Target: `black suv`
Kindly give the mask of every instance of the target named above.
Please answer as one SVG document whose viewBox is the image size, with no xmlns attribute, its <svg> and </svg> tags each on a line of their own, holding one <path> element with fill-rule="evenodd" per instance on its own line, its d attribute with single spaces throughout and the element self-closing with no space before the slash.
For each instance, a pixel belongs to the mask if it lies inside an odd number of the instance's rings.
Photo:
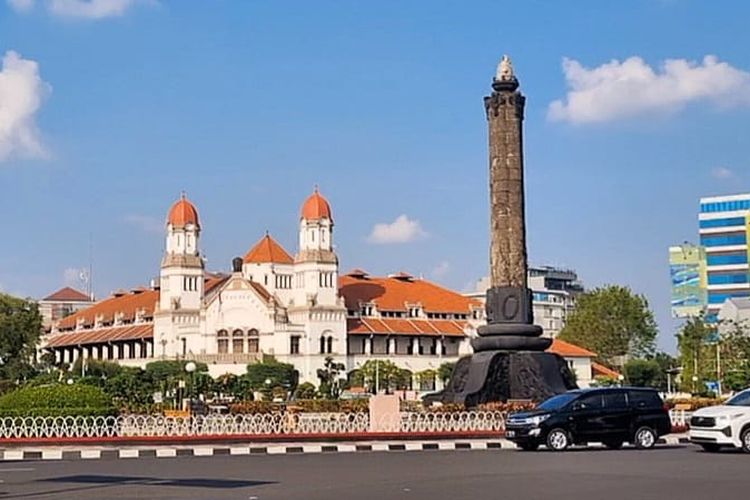
<svg viewBox="0 0 750 500">
<path fill-rule="evenodd" d="M 660 436 L 667 434 L 671 431 L 671 422 L 668 412 L 658 393 L 652 389 L 619 387 L 575 390 L 555 396 L 543 402 L 534 410 L 510 414 L 506 423 L 506 438 L 515 443 L 523 450 L 536 450 L 542 443 L 552 450 L 561 451 L 573 444 L 584 444 L 590 442 L 600 442 L 613 449 L 620 448 L 624 442 L 631 442 L 638 448 L 645 449 L 653 447 Z"/>
</svg>

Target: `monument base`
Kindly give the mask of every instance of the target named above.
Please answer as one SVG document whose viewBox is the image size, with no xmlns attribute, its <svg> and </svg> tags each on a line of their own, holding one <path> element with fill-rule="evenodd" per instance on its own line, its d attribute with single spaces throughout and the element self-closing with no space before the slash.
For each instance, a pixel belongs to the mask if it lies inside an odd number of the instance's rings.
<svg viewBox="0 0 750 500">
<path fill-rule="evenodd" d="M 529 400 L 540 402 L 552 396 L 578 387 L 565 359 L 556 354 L 547 352 L 498 350 L 480 352 L 460 359 L 455 366 L 449 383 L 443 391 L 427 396 L 424 403 L 439 401 L 446 404 L 462 404 L 469 408 L 488 402 L 504 402 L 508 400 Z"/>
</svg>

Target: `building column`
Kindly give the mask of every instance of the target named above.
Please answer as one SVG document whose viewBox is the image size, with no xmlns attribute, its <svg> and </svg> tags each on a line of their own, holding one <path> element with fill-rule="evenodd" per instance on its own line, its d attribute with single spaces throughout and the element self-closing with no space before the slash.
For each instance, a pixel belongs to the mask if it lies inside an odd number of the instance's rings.
<svg viewBox="0 0 750 500">
<path fill-rule="evenodd" d="M 142 350 L 143 346 L 141 342 L 136 340 L 133 344 L 134 353 L 134 357 L 138 359 L 142 357 Z"/>
<path fill-rule="evenodd" d="M 371 336 L 367 338 L 365 348 L 366 354 L 372 355 L 373 353 L 373 337 Z"/>
<path fill-rule="evenodd" d="M 419 355 L 420 345 L 420 338 L 421 337 L 417 336 L 412 338 L 412 349 L 413 355 Z"/>
<path fill-rule="evenodd" d="M 443 356 L 443 347 L 444 341 L 442 337 L 439 337 L 436 341 L 436 354 L 439 358 Z"/>
<path fill-rule="evenodd" d="M 53 350 L 55 357 L 55 363 L 57 364 L 61 364 L 59 363 L 63 362 L 63 354 L 61 350 L 59 349 L 55 349 Z"/>
<path fill-rule="evenodd" d="M 396 337 L 390 337 L 389 339 L 388 337 L 389 347 L 388 352 L 392 355 L 397 354 L 397 346 Z"/>
<path fill-rule="evenodd" d="M 146 357 L 149 358 L 153 358 L 153 340 L 149 342 L 147 339 L 146 344 Z"/>
</svg>

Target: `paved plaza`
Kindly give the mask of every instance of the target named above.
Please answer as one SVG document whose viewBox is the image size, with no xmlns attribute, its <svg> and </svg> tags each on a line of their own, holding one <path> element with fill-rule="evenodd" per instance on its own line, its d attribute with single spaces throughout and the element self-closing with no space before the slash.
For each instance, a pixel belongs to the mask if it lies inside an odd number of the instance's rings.
<svg viewBox="0 0 750 500">
<path fill-rule="evenodd" d="M 745 498 L 750 484 L 747 474 L 750 457 L 737 453 L 706 454 L 691 445 L 681 446 L 663 446 L 651 451 L 623 450 L 577 450 L 564 453 L 545 452 L 527 453 L 514 450 L 391 452 L 321 454 L 152 458 L 124 460 L 4 462 L 0 468 L 0 498 L 116 499 L 309 499 L 454 499 L 509 498 L 540 499 L 544 498 L 628 500 L 637 499 L 701 499 Z"/>
</svg>

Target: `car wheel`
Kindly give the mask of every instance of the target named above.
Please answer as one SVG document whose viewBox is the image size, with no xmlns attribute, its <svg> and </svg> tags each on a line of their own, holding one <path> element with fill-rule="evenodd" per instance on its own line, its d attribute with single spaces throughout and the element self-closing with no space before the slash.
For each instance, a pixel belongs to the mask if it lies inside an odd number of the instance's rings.
<svg viewBox="0 0 750 500">
<path fill-rule="evenodd" d="M 700 445 L 703 449 L 705 452 L 714 453 L 719 451 L 721 447 L 717 444 L 709 443 L 705 443 Z"/>
<path fill-rule="evenodd" d="M 554 451 L 563 451 L 567 449 L 570 444 L 570 438 L 568 434 L 565 430 L 558 428 L 551 430 L 548 434 L 546 443 L 548 448 Z"/>
<path fill-rule="evenodd" d="M 537 450 L 539 445 L 535 443 L 523 443 L 518 445 L 521 450 L 526 451 L 535 451 Z"/>
<path fill-rule="evenodd" d="M 744 429 L 741 434 L 742 450 L 746 453 L 750 453 L 750 427 L 749 427 L 745 429 Z"/>
<path fill-rule="evenodd" d="M 607 448 L 612 449 L 620 449 L 623 445 L 623 441 L 621 440 L 607 440 L 609 441 L 604 441 L 604 444 Z"/>
<path fill-rule="evenodd" d="M 654 447 L 656 443 L 658 438 L 656 432 L 652 428 L 648 427 L 640 427 L 636 432 L 634 436 L 634 443 L 637 449 L 649 449 Z"/>
</svg>

